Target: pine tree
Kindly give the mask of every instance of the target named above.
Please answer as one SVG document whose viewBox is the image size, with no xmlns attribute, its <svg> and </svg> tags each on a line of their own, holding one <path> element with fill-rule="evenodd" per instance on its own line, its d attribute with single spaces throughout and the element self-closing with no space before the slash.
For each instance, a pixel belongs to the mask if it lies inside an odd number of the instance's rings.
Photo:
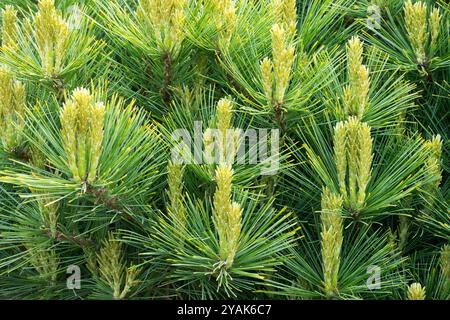
<svg viewBox="0 0 450 320">
<path fill-rule="evenodd" d="M 446 0 L 130 0 L 4 0 L 0 4 L 0 299 L 375 299 L 450 300 L 450 130 L 450 7 Z"/>
</svg>

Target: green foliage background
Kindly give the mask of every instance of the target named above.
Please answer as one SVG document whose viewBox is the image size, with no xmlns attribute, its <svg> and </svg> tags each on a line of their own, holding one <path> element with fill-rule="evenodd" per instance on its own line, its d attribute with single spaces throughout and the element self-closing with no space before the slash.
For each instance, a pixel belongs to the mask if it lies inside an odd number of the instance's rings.
<svg viewBox="0 0 450 320">
<path fill-rule="evenodd" d="M 404 0 L 297 0 L 297 33 L 293 42 L 296 55 L 284 101 L 274 106 L 266 100 L 259 67 L 263 58 L 272 56 L 271 28 L 276 21 L 269 0 L 235 0 L 236 23 L 225 43 L 216 22 L 224 14 L 212 5 L 213 0 L 188 0 L 183 10 L 185 18 L 181 36 L 173 43 L 160 43 L 154 29 L 135 16 L 139 0 L 56 0 L 55 4 L 64 20 L 76 22 L 69 32 L 69 44 L 63 52 L 63 67 L 51 76 L 44 72 L 34 31 L 34 17 L 39 8 L 38 0 L 0 0 L 0 10 L 11 4 L 18 12 L 18 33 L 15 50 L 0 49 L 0 64 L 25 86 L 26 108 L 22 115 L 21 140 L 12 148 L 0 147 L 0 298 L 43 299 L 407 299 L 408 285 L 419 282 L 426 291 L 426 299 L 450 299 L 450 255 L 442 253 L 450 241 L 450 129 L 450 6 L 446 0 L 426 0 L 427 8 L 439 8 L 441 16 L 437 46 L 426 48 L 427 61 L 419 63 L 405 28 Z M 227 96 L 233 103 L 233 125 L 237 128 L 280 129 L 280 168 L 275 176 L 261 176 L 261 166 L 233 164 L 233 199 L 243 207 L 241 229 L 236 255 L 232 267 L 221 268 L 219 240 L 213 219 L 216 165 L 187 165 L 184 169 L 181 198 L 187 221 L 174 220 L 167 191 L 167 169 L 173 143 L 170 133 L 179 128 L 194 132 L 194 121 L 202 121 L 204 130 L 217 125 L 217 102 Z M 336 291 L 331 295 L 324 290 L 323 258 L 321 251 L 321 195 L 324 187 L 340 192 L 333 150 L 334 125 L 346 119 L 343 110 L 344 87 L 348 84 L 346 43 L 357 34 L 364 46 L 363 60 L 370 73 L 369 104 L 361 119 L 370 126 L 373 143 L 373 164 L 364 207 L 356 212 L 343 208 L 343 239 Z M 85 87 L 106 106 L 102 149 L 95 183 L 77 182 L 72 177 L 62 140 L 60 113 L 76 88 Z M 431 155 L 425 143 L 439 134 L 443 143 L 437 171 L 430 172 L 427 163 Z M 79 266 L 81 274 L 80 288 L 68 288 L 69 266 Z M 367 23 L 373 4 L 380 9 L 379 27 L 372 31 Z M 374 265 L 380 272 L 379 287 L 368 286 Z M 2 119 L 2 136 L 12 126 Z"/>
</svg>

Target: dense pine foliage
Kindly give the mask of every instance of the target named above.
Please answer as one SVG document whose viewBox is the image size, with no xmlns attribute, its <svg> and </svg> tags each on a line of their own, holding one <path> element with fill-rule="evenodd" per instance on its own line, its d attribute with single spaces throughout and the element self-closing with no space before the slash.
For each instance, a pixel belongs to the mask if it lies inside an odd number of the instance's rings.
<svg viewBox="0 0 450 320">
<path fill-rule="evenodd" d="M 0 0 L 1 19 L 0 78 L 0 298 L 40 299 L 450 299 L 450 4 L 445 0 L 13 0 Z M 249 160 L 262 145 L 240 135 L 248 129 L 265 134 L 269 156 L 264 162 Z M 201 153 L 173 137 L 182 132 L 201 144 Z"/>
</svg>

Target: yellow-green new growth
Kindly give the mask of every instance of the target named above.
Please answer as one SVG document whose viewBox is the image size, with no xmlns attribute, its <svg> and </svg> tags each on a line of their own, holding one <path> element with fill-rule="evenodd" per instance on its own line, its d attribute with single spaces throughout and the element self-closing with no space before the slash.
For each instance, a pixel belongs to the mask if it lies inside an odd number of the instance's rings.
<svg viewBox="0 0 450 320">
<path fill-rule="evenodd" d="M 295 35 L 297 30 L 297 15 L 296 0 L 272 0 L 272 9 L 278 23 L 287 31 L 288 37 L 292 39 Z"/>
<path fill-rule="evenodd" d="M 418 64 L 422 65 L 426 64 L 428 58 L 426 52 L 426 45 L 429 38 L 431 38 L 430 45 L 432 51 L 436 46 L 440 31 L 440 27 L 441 15 L 439 9 L 433 8 L 429 17 L 427 14 L 427 7 L 425 3 L 421 1 L 419 1 L 413 4 L 411 0 L 408 0 L 405 4 L 404 8 L 406 29 L 408 34 L 409 39 L 414 50 Z M 432 54 L 431 50 L 430 54 Z"/>
<path fill-rule="evenodd" d="M 242 209 L 239 203 L 233 202 L 231 206 L 230 211 L 228 217 L 227 240 L 228 244 L 227 243 L 226 266 L 229 267 L 233 264 L 234 260 L 238 248 L 240 233 L 241 235 L 242 213 Z"/>
<path fill-rule="evenodd" d="M 277 24 L 275 24 L 272 29 L 272 46 L 273 64 L 275 84 L 275 94 L 274 98 L 280 105 L 284 103 L 284 98 L 291 76 L 291 72 L 295 57 L 295 53 L 294 48 L 291 44 L 286 45 L 286 34 L 284 29 Z"/>
<path fill-rule="evenodd" d="M 287 39 L 286 32 L 284 28 L 278 24 L 276 24 L 271 28 L 272 42 L 272 61 L 265 57 L 261 63 L 261 72 L 263 89 L 270 105 L 274 103 L 280 106 L 283 105 L 286 91 L 291 77 L 292 68 L 295 58 L 295 51 L 293 46 Z"/>
<path fill-rule="evenodd" d="M 223 164 L 216 169 L 216 179 L 217 187 L 213 198 L 214 212 L 213 210 L 215 224 L 219 239 L 219 254 L 220 258 L 224 263 L 226 269 L 230 268 L 233 263 L 235 255 L 237 251 L 241 228 L 242 210 L 239 204 L 235 203 L 232 203 L 231 198 L 233 171 L 229 165 Z"/>
<path fill-rule="evenodd" d="M 216 115 L 217 123 L 217 130 L 209 128 L 204 132 L 205 155 L 208 159 L 208 162 L 211 162 L 215 156 L 218 163 L 227 163 L 231 165 L 234 161 L 237 151 L 239 140 L 239 130 L 234 129 L 232 124 L 233 114 L 233 102 L 227 98 L 223 98 L 218 102 Z"/>
<path fill-rule="evenodd" d="M 266 96 L 266 98 L 269 103 L 272 101 L 273 97 L 274 78 L 273 69 L 273 64 L 271 60 L 269 58 L 265 57 L 261 62 L 260 66 L 261 70 L 263 89 Z"/>
<path fill-rule="evenodd" d="M 426 296 L 426 294 L 425 287 L 422 287 L 420 283 L 412 283 L 408 288 L 408 290 L 407 295 L 409 300 L 425 300 Z"/>
<path fill-rule="evenodd" d="M 2 10 L 3 25 L 2 28 L 2 46 L 4 49 L 16 46 L 17 26 L 17 12 L 12 6 L 8 5 Z"/>
<path fill-rule="evenodd" d="M 169 214 L 173 216 L 173 223 L 178 226 L 183 227 L 185 226 L 186 218 L 186 211 L 183 202 L 183 182 L 184 168 L 183 164 L 173 163 L 170 161 L 168 165 L 168 191 L 169 203 L 168 210 Z"/>
<path fill-rule="evenodd" d="M 56 8 L 54 4 L 54 0 L 39 0 L 38 7 L 38 11 L 35 17 L 36 31 L 36 38 L 38 50 L 44 74 L 49 77 L 53 77 L 62 71 L 65 53 L 68 44 L 69 30 L 68 24 L 62 17 L 61 13 Z"/>
<path fill-rule="evenodd" d="M 345 205 L 358 212 L 364 207 L 365 203 L 367 185 L 371 176 L 371 167 L 373 158 L 372 151 L 372 140 L 370 132 L 370 127 L 365 123 L 360 122 L 358 118 L 354 117 L 350 117 L 346 122 L 340 122 L 336 125 L 334 135 L 334 157 L 337 170 L 338 180 L 341 193 L 343 195 Z"/>
<path fill-rule="evenodd" d="M 40 211 L 46 228 L 50 234 L 52 238 L 56 238 L 58 230 L 57 231 L 58 224 L 59 212 L 59 203 L 54 201 L 58 199 L 51 198 L 45 199 L 47 198 L 38 198 L 37 202 L 40 208 Z M 35 192 L 32 188 L 30 192 Z"/>
<path fill-rule="evenodd" d="M 59 257 L 55 250 L 50 248 L 45 248 L 38 246 L 35 244 L 28 244 L 24 246 L 27 247 L 30 257 L 29 261 L 33 266 L 42 278 L 53 283 L 55 283 L 57 279 L 59 263 L 60 263 Z"/>
<path fill-rule="evenodd" d="M 409 38 L 414 49 L 416 53 L 417 60 L 421 65 L 425 60 L 426 56 L 425 51 L 425 47 L 427 36 L 427 11 L 426 4 L 420 1 L 419 1 L 414 4 L 409 0 L 406 1 L 404 9 L 406 29 L 408 33 Z"/>
<path fill-rule="evenodd" d="M 348 69 L 349 85 L 344 90 L 344 104 L 346 116 L 356 116 L 361 119 L 368 104 L 368 94 L 370 85 L 369 72 L 367 68 L 363 63 L 363 57 L 362 59 L 363 49 L 362 43 L 358 37 L 353 37 L 347 44 Z"/>
<path fill-rule="evenodd" d="M 226 98 L 221 98 L 223 99 L 220 99 L 217 105 L 217 123 L 218 129 L 223 133 L 224 137 L 226 133 L 226 130 L 230 129 L 232 124 L 232 101 Z"/>
<path fill-rule="evenodd" d="M 102 148 L 104 119 L 105 117 L 105 108 L 102 102 L 94 102 L 94 98 L 88 90 L 81 88 L 74 91 L 71 99 L 65 103 L 60 115 L 62 128 L 61 131 L 64 148 L 68 159 L 68 163 L 72 173 L 73 179 L 77 182 L 87 181 L 92 183 L 96 180 L 97 170 Z"/>
<path fill-rule="evenodd" d="M 427 7 L 425 3 L 421 1 L 419 1 L 413 4 L 411 0 L 408 0 L 405 4 L 404 10 L 405 14 L 405 23 L 408 36 L 415 53 L 418 64 L 425 65 L 427 61 L 433 53 L 433 51 L 436 47 L 440 31 L 441 14 L 439 8 L 433 8 L 429 16 L 427 14 Z M 430 48 L 429 55 L 427 58 L 426 47 L 428 39 L 430 39 Z"/>
<path fill-rule="evenodd" d="M 229 164 L 233 164 L 237 149 L 238 131 L 233 128 L 232 124 L 233 112 L 232 114 L 233 106 L 232 101 L 227 98 L 223 98 L 218 102 L 217 109 L 217 127 L 220 132 L 222 140 L 220 143 L 220 147 L 222 151 L 220 162 L 224 162 Z"/>
<path fill-rule="evenodd" d="M 340 192 L 344 198 L 347 198 L 346 175 L 347 177 L 347 136 L 346 127 L 344 122 L 338 122 L 335 127 L 334 132 L 334 159 L 337 171 L 339 187 L 340 188 Z"/>
<path fill-rule="evenodd" d="M 338 274 L 340 262 L 340 255 L 343 238 L 343 225 L 341 213 L 343 201 L 342 196 L 333 194 L 326 188 L 322 192 L 321 206 L 322 210 L 321 212 L 322 230 L 321 234 L 323 270 L 324 276 L 324 291 L 326 295 L 330 297 L 336 294 L 338 290 Z"/>
<path fill-rule="evenodd" d="M 429 185 L 430 189 L 429 191 L 436 190 L 434 189 L 438 188 L 442 179 L 441 165 L 442 143 L 442 137 L 438 134 L 431 139 L 425 142 L 424 146 L 430 153 L 428 157 L 425 162 L 425 169 L 429 176 L 433 177 L 434 183 Z"/>
<path fill-rule="evenodd" d="M 219 236 L 220 246 L 219 244 L 220 252 L 220 257 L 224 260 L 226 260 L 227 254 L 227 239 L 228 215 L 231 210 L 231 193 L 232 185 L 233 171 L 230 166 L 222 164 L 216 169 L 216 173 L 215 177 L 217 186 L 213 199 L 214 209 L 214 214 L 216 225 L 217 231 Z"/>
<path fill-rule="evenodd" d="M 430 21 L 429 19 L 431 38 L 431 46 L 434 47 L 437 43 L 440 31 L 440 23 L 441 19 L 440 10 L 437 8 L 433 8 L 433 9 L 430 15 Z"/>
<path fill-rule="evenodd" d="M 4 149 L 7 150 L 12 151 L 22 143 L 22 132 L 24 125 L 24 117 L 26 102 L 25 90 L 24 86 L 21 82 L 15 81 L 12 74 L 8 69 L 0 67 L 0 117 L 1 139 Z"/>
<path fill-rule="evenodd" d="M 149 22 L 154 32 L 157 39 L 164 49 L 174 49 L 182 42 L 185 37 L 183 29 L 185 24 L 186 16 L 184 10 L 187 0 L 139 0 L 139 6 L 136 13 L 138 19 Z"/>
<path fill-rule="evenodd" d="M 216 27 L 218 31 L 219 37 L 219 43 L 222 45 L 226 45 L 230 39 L 235 29 L 237 24 L 237 20 L 236 9 L 234 0 L 211 0 L 213 11 L 214 9 L 214 19 Z"/>
<path fill-rule="evenodd" d="M 355 150 L 349 155 L 351 156 L 356 153 L 360 156 L 358 157 L 357 178 L 358 192 L 357 199 L 357 207 L 361 209 L 364 205 L 366 196 L 366 190 L 371 174 L 371 170 L 373 158 L 372 149 L 372 140 L 370 131 L 370 127 L 365 123 L 361 123 L 357 132 L 358 136 L 358 145 L 354 147 L 359 149 Z"/>
<path fill-rule="evenodd" d="M 117 300 L 125 298 L 129 293 L 132 287 L 134 287 L 137 283 L 137 277 L 139 273 L 139 269 L 135 266 L 127 268 L 125 264 L 122 252 L 122 247 L 120 242 L 114 238 L 114 234 L 110 233 L 108 238 L 103 242 L 103 246 L 97 256 L 100 277 L 108 284 L 113 291 L 113 298 Z"/>
</svg>

